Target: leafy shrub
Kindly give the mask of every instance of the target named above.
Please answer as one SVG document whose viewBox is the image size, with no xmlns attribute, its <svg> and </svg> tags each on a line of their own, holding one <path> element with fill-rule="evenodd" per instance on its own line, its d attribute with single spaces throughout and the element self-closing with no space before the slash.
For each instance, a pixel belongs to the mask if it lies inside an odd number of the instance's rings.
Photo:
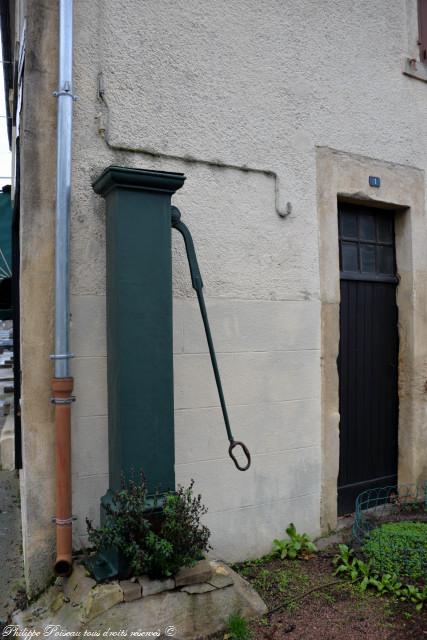
<svg viewBox="0 0 427 640">
<path fill-rule="evenodd" d="M 174 574 L 183 566 L 189 566 L 203 557 L 203 552 L 209 549 L 208 541 L 210 536 L 210 530 L 200 522 L 202 516 L 208 511 L 201 501 L 201 495 L 193 496 L 194 480 L 191 480 L 190 486 L 186 488 L 179 486 L 176 493 L 167 495 L 163 512 L 164 520 L 161 531 L 161 536 L 173 547 L 173 558 L 169 563 L 170 574 Z"/>
<path fill-rule="evenodd" d="M 364 554 L 372 560 L 372 566 L 375 571 L 402 576 L 408 576 L 414 579 L 425 578 L 427 571 L 427 523 L 419 522 L 398 522 L 382 524 L 371 532 L 362 547 Z"/>
<path fill-rule="evenodd" d="M 275 539 L 273 542 L 273 554 L 278 556 L 282 559 L 288 558 L 293 559 L 300 557 L 307 558 L 313 555 L 318 550 L 307 534 L 299 534 L 296 530 L 295 526 L 292 522 L 285 531 L 290 539 L 284 540 Z"/>
<path fill-rule="evenodd" d="M 115 549 L 125 557 L 135 575 L 147 574 L 153 577 L 165 577 L 175 574 L 182 566 L 190 566 L 200 559 L 209 548 L 210 530 L 199 522 L 207 510 L 202 503 L 200 495 L 193 496 L 194 481 L 186 488 L 179 486 L 177 492 L 166 494 L 162 513 L 160 517 L 160 526 L 153 530 L 152 520 L 147 510 L 147 491 L 144 476 L 138 482 L 131 478 L 127 482 L 123 480 L 121 489 L 113 492 L 110 504 L 105 505 L 106 519 L 105 525 L 97 529 L 86 519 L 90 543 L 97 552 L 108 549 Z M 158 495 L 154 500 L 154 507 L 158 507 L 159 499 Z"/>
</svg>

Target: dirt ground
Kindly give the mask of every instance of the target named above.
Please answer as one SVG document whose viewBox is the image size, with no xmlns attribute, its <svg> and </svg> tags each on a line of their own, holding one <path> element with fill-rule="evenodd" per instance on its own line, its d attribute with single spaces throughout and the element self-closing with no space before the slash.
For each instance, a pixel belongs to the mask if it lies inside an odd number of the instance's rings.
<svg viewBox="0 0 427 640">
<path fill-rule="evenodd" d="M 416 640 L 427 639 L 427 608 L 420 612 L 416 612 L 414 605 L 398 602 L 386 597 L 379 597 L 370 593 L 362 594 L 356 587 L 345 582 L 316 590 L 303 597 L 310 589 L 336 581 L 333 573 L 332 558 L 334 553 L 326 551 L 309 560 L 271 560 L 266 562 L 256 561 L 235 567 L 255 587 L 271 610 L 285 602 L 284 607 L 261 620 L 251 622 L 250 627 L 252 640 Z M 223 633 L 216 638 L 224 638 Z"/>
</svg>

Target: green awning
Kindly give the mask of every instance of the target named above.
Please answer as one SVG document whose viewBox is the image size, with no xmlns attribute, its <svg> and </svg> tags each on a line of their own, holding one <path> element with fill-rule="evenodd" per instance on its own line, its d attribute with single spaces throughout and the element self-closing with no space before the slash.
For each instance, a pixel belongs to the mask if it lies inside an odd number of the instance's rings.
<svg viewBox="0 0 427 640">
<path fill-rule="evenodd" d="M 11 286 L 12 264 L 12 217 L 11 194 L 10 186 L 6 186 L 0 192 L 0 321 L 12 318 L 11 301 Z"/>
<path fill-rule="evenodd" d="M 12 224 L 12 212 L 10 187 L 7 187 L 0 191 L 0 277 L 11 277 L 12 244 L 11 240 Z"/>
</svg>

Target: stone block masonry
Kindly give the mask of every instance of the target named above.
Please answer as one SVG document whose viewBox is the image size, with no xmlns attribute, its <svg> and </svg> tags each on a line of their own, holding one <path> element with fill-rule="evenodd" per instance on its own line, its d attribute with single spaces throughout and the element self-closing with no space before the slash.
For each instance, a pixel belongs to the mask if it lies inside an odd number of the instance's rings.
<svg viewBox="0 0 427 640">
<path fill-rule="evenodd" d="M 247 618 L 261 615 L 266 612 L 266 606 L 252 587 L 230 568 L 221 562 L 202 560 L 193 567 L 183 569 L 173 578 L 162 580 L 150 580 L 147 576 L 97 585 L 87 574 L 83 566 L 76 564 L 72 577 L 60 580 L 27 610 L 13 615 L 13 622 L 20 629 L 42 630 L 48 625 L 59 625 L 63 632 L 101 631 L 118 632 L 125 629 L 128 634 L 136 630 L 153 631 L 174 627 L 177 631 L 175 637 L 189 640 L 214 633 L 224 629 L 230 615 L 235 612 Z"/>
</svg>

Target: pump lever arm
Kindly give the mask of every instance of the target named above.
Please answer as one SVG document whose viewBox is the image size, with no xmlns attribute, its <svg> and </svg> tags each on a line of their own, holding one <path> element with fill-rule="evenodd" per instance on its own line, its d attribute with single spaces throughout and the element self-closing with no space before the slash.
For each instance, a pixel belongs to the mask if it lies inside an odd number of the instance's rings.
<svg viewBox="0 0 427 640">
<path fill-rule="evenodd" d="M 192 285 L 196 292 L 201 291 L 203 287 L 203 283 L 198 263 L 193 241 L 191 234 L 188 228 L 181 220 L 181 214 L 178 208 L 172 205 L 172 226 L 180 232 L 183 237 L 185 245 L 187 257 L 189 265 L 192 283 Z"/>
<path fill-rule="evenodd" d="M 183 237 L 191 275 L 192 285 L 196 292 L 204 326 L 217 388 L 229 443 L 229 455 L 233 461 L 237 469 L 243 471 L 249 469 L 251 462 L 250 452 L 242 442 L 234 440 L 231 429 L 218 366 L 205 304 L 203 293 L 203 283 L 192 238 L 190 231 L 181 220 L 181 213 L 177 207 L 171 206 L 172 222 L 172 227 L 179 231 Z M 240 465 L 233 451 L 237 445 L 241 447 L 246 457 L 246 464 Z"/>
</svg>

